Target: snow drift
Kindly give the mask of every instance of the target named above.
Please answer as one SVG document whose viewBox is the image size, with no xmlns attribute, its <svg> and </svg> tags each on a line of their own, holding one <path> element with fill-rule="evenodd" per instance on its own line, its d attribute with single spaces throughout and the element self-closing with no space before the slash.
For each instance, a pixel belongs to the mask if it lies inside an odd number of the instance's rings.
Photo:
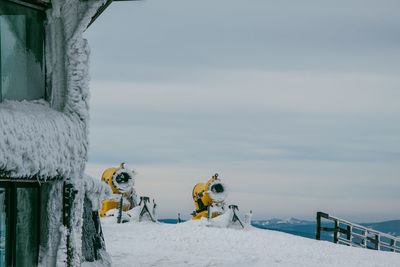
<svg viewBox="0 0 400 267">
<path fill-rule="evenodd" d="M 306 267 L 337 266 L 343 267 L 370 266 L 394 267 L 399 266 L 400 254 L 389 252 L 376 251 L 339 245 L 324 241 L 317 241 L 280 232 L 251 228 L 247 230 L 207 227 L 202 219 L 174 225 L 170 224 L 129 223 L 120 225 L 107 221 L 103 221 L 103 229 L 108 251 L 111 255 L 114 266 L 243 266 L 302 266 Z"/>
</svg>

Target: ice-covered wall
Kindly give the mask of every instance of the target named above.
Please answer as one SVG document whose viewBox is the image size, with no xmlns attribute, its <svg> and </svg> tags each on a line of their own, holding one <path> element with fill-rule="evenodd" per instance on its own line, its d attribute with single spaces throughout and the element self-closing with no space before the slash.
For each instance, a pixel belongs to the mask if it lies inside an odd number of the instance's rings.
<svg viewBox="0 0 400 267">
<path fill-rule="evenodd" d="M 46 50 L 47 74 L 48 82 L 52 88 L 52 97 L 51 102 L 53 107 L 66 113 L 77 116 L 82 122 L 87 123 L 88 115 L 88 100 L 89 94 L 88 87 L 89 77 L 88 72 L 89 48 L 86 40 L 82 36 L 82 34 L 101 5 L 105 4 L 105 0 L 52 0 L 52 8 L 47 12 L 48 24 L 46 28 Z"/>
<path fill-rule="evenodd" d="M 43 233 L 40 250 L 39 266 L 63 266 L 67 264 L 66 250 L 68 237 L 73 253 L 69 266 L 79 266 L 82 261 L 81 243 L 83 212 L 83 205 L 85 194 L 91 199 L 94 207 L 98 207 L 95 201 L 96 194 L 106 192 L 93 181 L 85 179 L 83 173 L 87 159 L 88 145 L 88 119 L 89 77 L 88 73 L 89 49 L 87 42 L 82 35 L 88 24 L 99 8 L 104 4 L 106 0 L 52 0 L 52 6 L 47 10 L 46 41 L 46 55 L 47 85 L 51 90 L 51 98 L 48 102 L 43 100 L 35 101 L 5 101 L 0 104 L 0 177 L 11 179 L 30 179 L 47 180 L 56 178 L 60 181 L 50 183 L 48 190 L 48 198 L 46 203 L 48 216 L 42 218 L 47 226 Z M 74 185 L 74 189 L 78 190 L 73 203 L 71 214 L 71 229 L 66 229 L 62 223 L 62 193 L 64 181 Z"/>
<path fill-rule="evenodd" d="M 0 175 L 15 178 L 25 179 L 29 178 L 42 179 L 56 178 L 73 179 L 82 177 L 87 158 L 88 144 L 88 119 L 89 77 L 88 72 L 89 50 L 87 42 L 82 35 L 93 16 L 106 0 L 52 0 L 52 7 L 47 11 L 46 42 L 46 57 L 47 85 L 52 91 L 50 103 L 43 101 L 6 101 L 0 104 Z"/>
<path fill-rule="evenodd" d="M 65 255 L 65 236 L 69 235 L 69 244 L 72 255 L 68 261 L 69 266 L 79 266 L 83 260 L 82 253 L 82 240 L 83 208 L 86 191 L 92 200 L 96 192 L 103 192 L 100 187 L 94 187 L 95 183 L 90 183 L 88 179 L 82 179 L 87 156 L 88 141 L 87 137 L 88 131 L 88 104 L 89 90 L 88 86 L 89 78 L 88 72 L 89 56 L 89 48 L 87 42 L 82 35 L 91 19 L 105 0 L 90 0 L 86 1 L 74 0 L 52 0 L 52 9 L 47 12 L 48 24 L 46 28 L 46 39 L 47 51 L 46 55 L 48 84 L 51 84 L 52 91 L 51 106 L 65 114 L 75 123 L 78 136 L 83 136 L 79 145 L 83 145 L 85 151 L 80 157 L 76 158 L 75 169 L 68 178 L 78 192 L 75 197 L 71 213 L 71 229 L 61 229 L 61 240 L 57 256 L 57 267 L 66 264 Z"/>
<path fill-rule="evenodd" d="M 65 113 L 52 109 L 47 102 L 43 100 L 37 101 L 23 101 L 21 102 L 5 100 L 0 106 L 0 169 L 7 177 L 24 179 L 33 178 L 37 179 L 62 178 L 74 177 L 76 173 L 81 173 L 85 165 L 87 150 L 88 148 L 85 125 L 75 117 Z"/>
</svg>

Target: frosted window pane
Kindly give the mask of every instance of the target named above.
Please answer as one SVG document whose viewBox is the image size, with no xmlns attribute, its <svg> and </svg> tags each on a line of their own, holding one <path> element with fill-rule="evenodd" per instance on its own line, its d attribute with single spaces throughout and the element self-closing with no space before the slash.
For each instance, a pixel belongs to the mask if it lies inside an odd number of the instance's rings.
<svg viewBox="0 0 400 267">
<path fill-rule="evenodd" d="M 0 87 L 1 95 L 0 102 L 4 99 L 21 100 L 31 100 L 45 98 L 44 52 L 44 34 L 43 25 L 44 15 L 38 11 L 12 3 L 2 1 L 0 4 L 0 58 L 1 68 L 0 66 L 1 80 Z"/>
<path fill-rule="evenodd" d="M 25 95 L 28 93 L 27 76 L 27 56 L 25 52 L 26 42 L 25 16 L 21 15 L 4 15 L 0 17 L 1 33 L 1 55 L 2 77 L 2 93 L 3 99 L 8 99 L 23 100 Z"/>
<path fill-rule="evenodd" d="M 27 267 L 36 266 L 37 262 L 38 248 L 38 200 L 38 188 L 17 188 L 16 195 L 17 193 L 16 231 L 16 267 Z"/>
<path fill-rule="evenodd" d="M 6 192 L 4 188 L 0 188 L 0 267 L 6 267 L 6 240 L 7 232 L 6 234 L 7 228 L 6 222 L 7 216 L 6 212 L 5 199 L 6 201 L 5 196 Z"/>
</svg>

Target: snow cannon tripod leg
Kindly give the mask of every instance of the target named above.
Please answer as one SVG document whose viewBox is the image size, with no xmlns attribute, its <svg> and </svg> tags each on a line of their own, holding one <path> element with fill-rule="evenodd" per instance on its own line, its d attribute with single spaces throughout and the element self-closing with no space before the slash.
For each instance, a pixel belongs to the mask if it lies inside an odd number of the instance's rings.
<svg viewBox="0 0 400 267">
<path fill-rule="evenodd" d="M 119 203 L 118 208 L 119 212 L 118 210 L 117 224 L 118 223 L 120 224 L 122 220 L 123 203 L 123 194 L 121 194 L 120 202 Z"/>
<path fill-rule="evenodd" d="M 141 205 L 143 201 L 143 206 L 141 211 L 140 214 L 139 218 L 140 222 L 141 220 L 145 214 L 147 214 L 152 222 L 156 222 L 156 220 L 151 213 L 147 205 L 147 203 L 150 203 L 150 198 L 148 197 L 140 197 L 140 201 L 139 205 Z"/>
<path fill-rule="evenodd" d="M 239 218 L 236 213 L 236 209 L 238 212 L 239 210 L 237 205 L 229 205 L 229 209 L 231 209 L 233 213 L 232 222 L 232 224 L 236 222 L 236 221 L 239 222 L 240 225 L 243 229 L 244 227 L 244 226 L 240 219 Z"/>
<path fill-rule="evenodd" d="M 150 201 L 149 197 L 143 196 L 141 196 L 140 199 L 139 205 L 141 205 L 143 201 L 144 204 L 146 204 L 146 202 L 150 202 Z"/>
</svg>

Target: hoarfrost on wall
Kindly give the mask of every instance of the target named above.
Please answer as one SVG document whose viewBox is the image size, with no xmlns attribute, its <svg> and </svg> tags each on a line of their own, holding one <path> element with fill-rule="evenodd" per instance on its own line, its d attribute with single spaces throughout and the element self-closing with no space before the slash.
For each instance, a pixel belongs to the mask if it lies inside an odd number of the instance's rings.
<svg viewBox="0 0 400 267">
<path fill-rule="evenodd" d="M 0 104 L 0 176 L 6 177 L 10 179 L 33 179 L 44 180 L 57 178 L 71 183 L 78 192 L 74 200 L 72 212 L 72 233 L 62 225 L 62 182 L 52 182 L 46 206 L 48 217 L 44 218 L 48 225 L 48 232 L 44 233 L 47 239 L 40 247 L 40 266 L 66 266 L 66 238 L 68 234 L 72 248 L 72 266 L 80 266 L 82 257 L 81 252 L 82 221 L 83 203 L 86 189 L 95 209 L 99 204 L 95 200 L 96 193 L 105 194 L 106 190 L 84 178 L 84 170 L 87 159 L 88 145 L 88 121 L 89 77 L 88 73 L 89 53 L 88 43 L 82 35 L 88 24 L 99 8 L 104 4 L 106 0 L 52 0 L 52 7 L 47 11 L 46 38 L 46 57 L 47 85 L 51 90 L 51 99 L 47 102 L 43 100 L 35 101 L 5 101 Z"/>
<path fill-rule="evenodd" d="M 43 100 L 33 101 L 21 101 L 21 102 L 5 100 L 0 106 L 0 170 L 8 174 L 7 176 L 22 179 L 35 177 L 43 179 L 62 177 L 71 177 L 79 170 L 84 168 L 87 150 L 87 145 L 83 123 L 69 115 L 51 108 L 48 102 Z"/>
</svg>

